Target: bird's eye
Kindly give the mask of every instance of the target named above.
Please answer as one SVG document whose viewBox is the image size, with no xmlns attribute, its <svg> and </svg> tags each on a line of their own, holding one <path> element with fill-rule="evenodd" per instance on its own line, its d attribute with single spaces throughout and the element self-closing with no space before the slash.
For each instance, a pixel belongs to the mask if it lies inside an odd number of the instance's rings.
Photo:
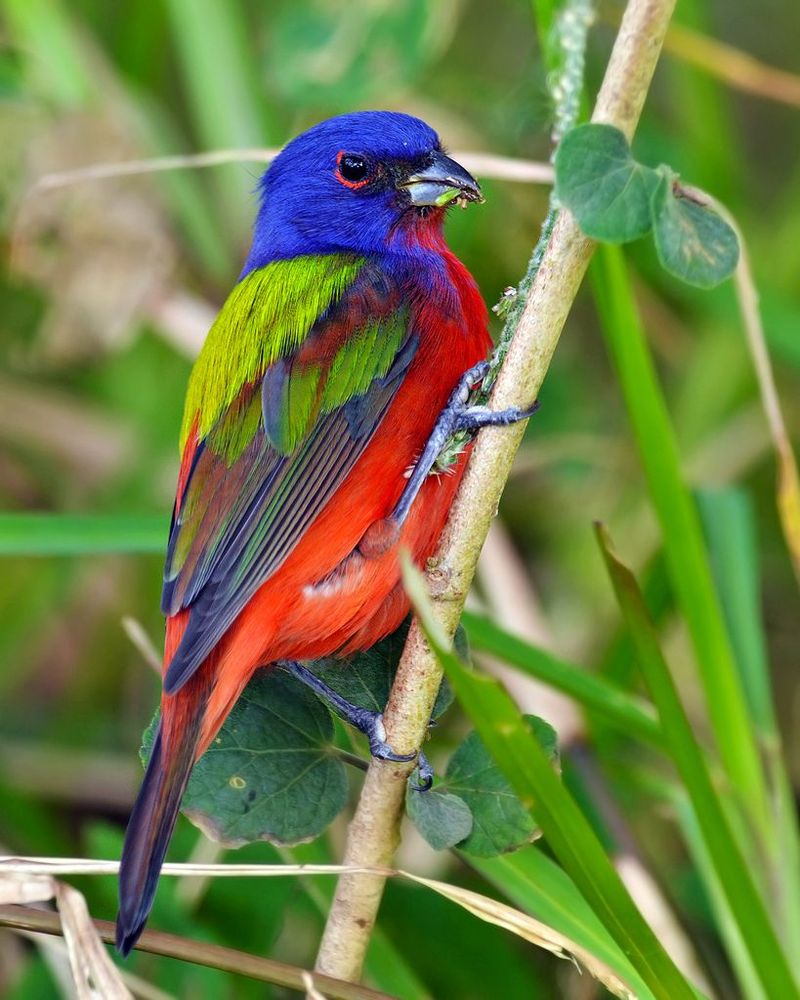
<svg viewBox="0 0 800 1000">
<path fill-rule="evenodd" d="M 360 188 L 370 181 L 372 171 L 372 167 L 362 155 L 340 152 L 337 157 L 337 178 L 346 186 L 352 188 Z"/>
</svg>

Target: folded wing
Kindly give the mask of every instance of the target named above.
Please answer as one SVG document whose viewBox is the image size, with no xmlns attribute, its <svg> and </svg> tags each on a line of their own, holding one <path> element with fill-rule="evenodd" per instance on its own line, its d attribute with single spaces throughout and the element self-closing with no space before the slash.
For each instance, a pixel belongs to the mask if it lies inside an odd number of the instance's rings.
<svg viewBox="0 0 800 1000">
<path fill-rule="evenodd" d="M 192 422 L 184 453 L 184 466 L 168 545 L 162 607 L 167 616 L 190 608 L 187 628 L 163 679 L 166 692 L 177 691 L 201 664 L 258 589 L 278 570 L 362 455 L 400 387 L 416 350 L 416 339 L 399 289 L 374 265 L 360 263 L 349 284 L 334 295 L 304 337 L 284 337 L 283 347 L 257 378 L 247 379 L 204 432 L 201 412 L 188 416 Z M 204 358 L 209 377 L 219 378 L 219 371 Z M 267 328 L 259 334 L 268 341 L 272 332 Z"/>
</svg>

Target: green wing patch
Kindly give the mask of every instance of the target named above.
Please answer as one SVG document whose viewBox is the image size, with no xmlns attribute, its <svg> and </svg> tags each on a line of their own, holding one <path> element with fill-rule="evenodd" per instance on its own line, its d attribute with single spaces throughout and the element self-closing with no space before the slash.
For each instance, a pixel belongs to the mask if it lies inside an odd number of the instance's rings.
<svg viewBox="0 0 800 1000">
<path fill-rule="evenodd" d="M 351 254 L 314 255 L 274 262 L 252 272 L 235 286 L 211 328 L 190 377 L 181 436 L 181 450 L 185 444 L 195 418 L 199 414 L 198 434 L 201 439 L 207 435 L 222 414 L 237 398 L 243 386 L 260 378 L 268 366 L 295 350 L 303 341 L 321 314 L 339 299 L 363 266 L 364 260 Z"/>
<path fill-rule="evenodd" d="M 266 373 L 264 411 L 265 429 L 271 443 L 278 452 L 287 455 L 295 451 L 305 439 L 317 419 L 345 405 L 351 400 L 364 395 L 375 382 L 387 375 L 408 332 L 408 309 L 400 308 L 385 317 L 369 321 L 354 331 L 339 347 L 332 360 L 326 363 L 302 363 L 298 360 L 288 360 Z"/>
</svg>

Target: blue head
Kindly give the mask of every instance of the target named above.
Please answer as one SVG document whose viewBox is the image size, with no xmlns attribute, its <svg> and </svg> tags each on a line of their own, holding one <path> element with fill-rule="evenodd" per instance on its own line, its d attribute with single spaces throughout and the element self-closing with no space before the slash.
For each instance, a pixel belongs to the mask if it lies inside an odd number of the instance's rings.
<svg viewBox="0 0 800 1000">
<path fill-rule="evenodd" d="M 262 204 L 255 224 L 252 247 L 243 273 L 276 259 L 306 254 L 348 251 L 364 254 L 413 251 L 415 246 L 435 246 L 446 206 L 455 201 L 482 201 L 477 182 L 458 164 L 443 153 L 437 134 L 424 122 L 406 114 L 383 111 L 366 111 L 342 115 L 323 121 L 291 141 L 276 158 L 261 180 Z"/>
</svg>

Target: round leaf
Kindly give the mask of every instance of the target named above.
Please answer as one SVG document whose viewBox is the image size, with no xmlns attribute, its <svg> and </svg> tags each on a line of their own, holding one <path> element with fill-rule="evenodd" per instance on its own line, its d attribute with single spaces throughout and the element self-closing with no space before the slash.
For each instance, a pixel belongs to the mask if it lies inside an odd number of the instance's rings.
<svg viewBox="0 0 800 1000">
<path fill-rule="evenodd" d="M 652 200 L 655 244 L 659 258 L 664 268 L 679 279 L 701 288 L 712 288 L 727 278 L 735 271 L 739 255 L 738 237 L 730 225 L 714 209 L 701 204 L 675 189 L 673 175 L 662 169 Z"/>
<path fill-rule="evenodd" d="M 456 795 L 438 789 L 426 791 L 415 790 L 409 783 L 406 793 L 406 808 L 409 816 L 420 833 L 430 846 L 437 850 L 444 850 L 454 846 L 469 836 L 473 826 L 473 818 L 469 807 L 463 799 Z"/>
<path fill-rule="evenodd" d="M 570 130 L 561 141 L 555 154 L 556 192 L 558 200 L 573 213 L 582 231 L 592 238 L 613 243 L 629 242 L 645 235 L 651 228 L 650 200 L 657 181 L 657 172 L 634 161 L 626 137 L 612 125 L 586 124 Z"/>
<path fill-rule="evenodd" d="M 477 732 L 473 731 L 464 741 L 450 760 L 442 787 L 459 796 L 468 805 L 474 819 L 471 834 L 458 846 L 464 851 L 482 857 L 491 857 L 517 848 L 536 838 L 538 830 L 529 812 L 523 805 L 485 747 Z M 527 723 L 551 759 L 557 760 L 557 740 L 555 732 L 545 721 L 532 716 L 525 716 Z"/>
<path fill-rule="evenodd" d="M 259 671 L 246 687 L 211 746 L 194 767 L 182 804 L 182 810 L 210 839 L 234 846 L 263 839 L 278 844 L 294 844 L 317 837 L 344 807 L 348 793 L 344 764 L 330 753 L 334 727 L 328 709 L 303 685 L 280 671 Z M 152 724 L 145 736 L 145 750 L 152 744 Z"/>
</svg>

